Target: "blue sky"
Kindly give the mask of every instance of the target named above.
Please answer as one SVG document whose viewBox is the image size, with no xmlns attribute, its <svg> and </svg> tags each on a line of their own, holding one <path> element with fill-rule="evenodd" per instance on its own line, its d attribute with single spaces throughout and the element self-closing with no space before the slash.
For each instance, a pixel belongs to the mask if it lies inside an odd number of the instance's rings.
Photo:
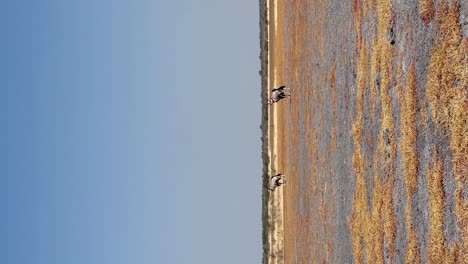
<svg viewBox="0 0 468 264">
<path fill-rule="evenodd" d="M 134 0 L 28 1 L 3 2 L 1 10 L 1 119 L 1 228 L 0 263 L 68 264 L 73 263 L 259 263 L 261 259 L 261 211 L 260 98 L 258 1 L 164 1 Z"/>
</svg>

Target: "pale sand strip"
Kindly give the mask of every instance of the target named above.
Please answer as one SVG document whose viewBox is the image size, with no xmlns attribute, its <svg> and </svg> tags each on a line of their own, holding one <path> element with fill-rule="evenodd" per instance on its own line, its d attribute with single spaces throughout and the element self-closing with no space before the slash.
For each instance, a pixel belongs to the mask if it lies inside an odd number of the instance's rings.
<svg viewBox="0 0 468 264">
<path fill-rule="evenodd" d="M 283 210 L 283 188 L 279 188 L 273 193 L 272 198 L 268 203 L 268 208 L 270 225 L 271 229 L 268 235 L 270 250 L 270 255 L 268 259 L 268 263 L 284 263 L 284 256 L 283 252 L 284 248 L 284 228 L 283 223 L 284 219 Z M 269 107 L 268 114 L 269 125 L 268 134 L 268 149 L 270 160 L 268 171 L 270 176 L 279 172 L 277 171 L 278 157 L 278 137 L 276 129 L 277 129 L 278 119 L 277 107 Z M 270 90 L 278 85 L 277 78 L 277 71 L 276 66 L 274 66 L 273 75 L 274 80 L 272 85 L 270 82 L 270 66 L 272 54 L 270 43 L 271 38 L 270 25 L 267 27 L 268 31 L 268 55 L 269 69 L 267 75 L 267 89 Z M 274 20 L 275 35 L 277 32 L 277 0 L 273 0 Z M 270 22 L 270 1 L 267 1 L 267 6 L 268 14 L 267 19 L 269 25 Z"/>
<path fill-rule="evenodd" d="M 275 34 L 277 34 L 277 30 L 278 22 L 277 24 L 278 18 L 277 18 L 278 16 L 278 11 L 277 4 L 277 0 L 274 0 L 274 22 Z"/>
</svg>

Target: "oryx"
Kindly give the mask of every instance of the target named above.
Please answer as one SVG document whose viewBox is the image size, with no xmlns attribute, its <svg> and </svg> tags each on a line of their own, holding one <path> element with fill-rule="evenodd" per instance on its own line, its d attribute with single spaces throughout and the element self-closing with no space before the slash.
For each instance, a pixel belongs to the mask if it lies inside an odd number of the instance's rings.
<svg viewBox="0 0 468 264">
<path fill-rule="evenodd" d="M 282 185 L 286 185 L 286 179 L 284 175 L 282 174 L 278 174 L 276 175 L 271 177 L 268 183 L 268 184 L 267 188 L 271 191 L 274 191 L 276 187 L 278 187 Z"/>
<path fill-rule="evenodd" d="M 282 99 L 286 98 L 290 98 L 291 96 L 290 92 L 290 88 L 287 88 L 286 86 L 282 86 L 272 90 L 269 102 L 270 105 L 279 101 Z M 285 91 L 287 91 L 290 93 L 285 93 Z"/>
</svg>

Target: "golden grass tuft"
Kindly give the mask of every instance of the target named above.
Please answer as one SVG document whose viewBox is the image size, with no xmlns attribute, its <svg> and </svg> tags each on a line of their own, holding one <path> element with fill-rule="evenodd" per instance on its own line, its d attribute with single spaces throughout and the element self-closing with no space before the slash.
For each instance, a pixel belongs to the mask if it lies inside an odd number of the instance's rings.
<svg viewBox="0 0 468 264">
<path fill-rule="evenodd" d="M 350 222 L 352 242 L 354 253 L 355 258 L 357 262 L 362 261 L 363 257 L 363 251 L 361 246 L 361 242 L 364 238 L 367 232 L 368 227 L 366 225 L 368 222 L 367 189 L 366 182 L 364 176 L 364 159 L 356 152 L 353 157 L 353 166 L 355 173 L 357 177 L 356 182 L 356 190 L 354 196 L 352 211 Z"/>
<path fill-rule="evenodd" d="M 466 263 L 466 261 L 464 262 L 462 262 L 460 257 L 458 256 L 460 244 L 454 244 L 454 246 L 453 247 L 448 249 L 445 260 L 445 263 L 448 264 Z"/>
<path fill-rule="evenodd" d="M 389 41 L 387 40 L 386 35 L 392 24 L 392 17 L 391 12 L 392 4 L 392 0 L 383 0 L 379 2 L 378 11 L 378 39 L 375 48 L 380 48 L 380 70 L 381 80 L 380 97 L 382 109 L 382 119 L 380 139 L 380 150 L 383 156 L 384 175 L 393 175 L 393 164 L 396 154 L 396 149 L 394 127 L 393 109 L 389 90 L 392 84 L 393 58 L 393 48 Z M 370 79 L 375 80 L 378 75 L 372 75 Z"/>
<path fill-rule="evenodd" d="M 402 160 L 404 172 L 404 177 L 406 188 L 406 215 L 407 237 L 408 241 L 406 259 L 406 263 L 419 263 L 421 260 L 417 239 L 416 232 L 412 223 L 412 198 L 417 189 L 417 185 L 418 167 L 419 165 L 417 153 L 417 139 L 416 116 L 417 106 L 418 102 L 417 97 L 417 89 L 416 72 L 414 63 L 411 63 L 407 76 L 406 84 L 404 90 L 400 92 L 401 116 L 401 139 L 400 150 L 402 154 Z"/>
<path fill-rule="evenodd" d="M 367 72 L 367 50 L 364 43 L 360 47 L 358 67 L 357 96 L 357 115 L 353 126 L 352 133 L 355 145 L 355 151 L 353 155 L 353 167 L 356 177 L 356 190 L 354 195 L 353 206 L 350 222 L 352 243 L 355 258 L 357 262 L 363 261 L 364 253 L 361 245 L 364 240 L 365 243 L 365 237 L 368 227 L 364 224 L 368 223 L 367 189 L 365 177 L 365 162 L 361 145 L 363 129 L 362 125 L 363 117 L 363 112 L 364 92 L 366 85 L 366 79 L 363 73 Z"/>
<path fill-rule="evenodd" d="M 359 216 L 357 213 L 353 213 L 351 216 L 349 224 L 350 225 L 350 229 L 352 242 L 352 246 L 356 263 L 363 263 L 363 255 L 364 257 L 363 250 L 361 246 L 361 245 L 363 238 L 362 225 L 361 227 Z M 356 200 L 357 202 L 356 195 L 353 204 L 353 208 L 357 205 Z"/>
<path fill-rule="evenodd" d="M 382 191 L 384 192 L 383 201 L 383 209 L 382 215 L 383 219 L 385 219 L 383 227 L 384 227 L 384 232 L 388 247 L 389 251 L 390 260 L 394 260 L 393 259 L 396 253 L 395 237 L 397 220 L 395 213 L 394 214 L 393 195 L 394 182 L 395 180 L 393 175 L 387 181 Z"/>
<path fill-rule="evenodd" d="M 335 88 L 336 77 L 335 74 L 335 67 L 333 66 L 330 73 L 329 78 L 329 82 L 330 86 L 332 89 Z"/>
<path fill-rule="evenodd" d="M 434 0 L 420 0 L 419 3 L 419 14 L 421 18 L 426 25 L 431 21 L 434 15 L 435 11 L 434 4 Z"/>
<path fill-rule="evenodd" d="M 384 195 L 384 185 L 379 175 L 374 175 L 375 186 L 373 194 L 372 209 L 371 208 L 370 218 L 366 225 L 368 229 L 366 233 L 366 238 L 367 254 L 366 259 L 368 263 L 375 263 L 377 264 L 384 263 L 383 250 L 384 232 L 382 228 L 383 223 L 382 214 L 382 210 Z"/>
<path fill-rule="evenodd" d="M 450 147 L 452 151 L 452 159 L 453 171 L 458 184 L 455 196 L 455 205 L 458 222 L 462 239 L 462 245 L 457 247 L 456 257 L 464 263 L 468 263 L 468 202 L 464 200 L 462 192 L 468 185 L 468 140 L 468 116 L 466 112 L 468 106 L 468 40 L 462 38 L 461 29 L 459 21 L 459 5 L 457 1 L 449 5 L 442 1 L 436 15 L 436 20 L 440 28 L 440 33 L 432 51 L 430 64 L 428 81 L 426 87 L 433 120 L 440 126 L 450 132 Z"/>
<path fill-rule="evenodd" d="M 430 263 L 443 263 L 446 258 L 446 254 L 448 253 L 447 244 L 444 229 L 444 220 L 445 196 L 443 178 L 444 178 L 443 169 L 443 162 L 438 156 L 437 151 L 434 146 L 434 164 L 427 174 L 429 189 L 429 206 L 430 210 L 429 214 L 430 220 L 429 234 L 428 257 Z"/>
<path fill-rule="evenodd" d="M 407 230 L 408 234 L 408 241 L 406 259 L 406 263 L 421 263 L 421 258 L 419 250 L 419 246 L 417 243 L 417 238 L 415 230 L 413 226 L 411 226 L 413 225 L 409 226 Z"/>
<path fill-rule="evenodd" d="M 418 160 L 416 142 L 417 144 L 416 114 L 418 101 L 417 98 L 417 91 L 416 72 L 414 62 L 410 66 L 405 86 L 404 95 L 401 99 L 401 143 L 400 147 L 401 151 L 406 185 L 408 195 L 413 195 L 417 190 Z"/>
</svg>

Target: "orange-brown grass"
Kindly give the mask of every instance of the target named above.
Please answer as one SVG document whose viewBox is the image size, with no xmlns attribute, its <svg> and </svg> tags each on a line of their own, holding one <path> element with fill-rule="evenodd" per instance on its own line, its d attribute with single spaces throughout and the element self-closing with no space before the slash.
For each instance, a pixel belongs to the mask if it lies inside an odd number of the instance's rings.
<svg viewBox="0 0 468 264">
<path fill-rule="evenodd" d="M 377 1 L 375 0 L 370 0 L 370 7 L 374 9 L 375 9 Z"/>
<path fill-rule="evenodd" d="M 445 263 L 450 264 L 463 263 L 467 263 L 465 262 L 457 261 L 459 260 L 459 256 L 456 254 L 460 251 L 459 248 L 460 244 L 455 244 L 454 246 L 448 249 L 448 253 L 446 254 Z"/>
<path fill-rule="evenodd" d="M 380 70 L 380 47 L 377 40 L 374 40 L 373 43 L 372 47 L 371 64 L 371 68 L 370 73 L 371 77 L 370 84 L 370 97 L 371 107 L 370 112 L 371 110 L 371 116 L 374 116 L 377 94 L 377 88 L 376 79 Z"/>
<path fill-rule="evenodd" d="M 396 216 L 394 212 L 393 198 L 394 176 L 391 176 L 387 181 L 382 191 L 384 192 L 383 197 L 383 206 L 382 211 L 383 209 L 382 216 L 384 220 L 385 218 L 384 225 L 384 232 L 389 252 L 390 260 L 392 260 L 396 253 L 395 237 L 396 231 L 396 225 L 397 221 Z"/>
<path fill-rule="evenodd" d="M 430 224 L 429 235 L 428 258 L 431 263 L 443 263 L 446 258 L 446 253 L 448 253 L 447 244 L 444 229 L 444 219 L 445 197 L 443 178 L 444 178 L 443 169 L 443 162 L 438 156 L 437 151 L 434 146 L 434 164 L 427 174 L 429 189 L 429 212 Z"/>
<path fill-rule="evenodd" d="M 361 44 L 360 48 L 357 77 L 357 115 L 354 123 L 352 132 L 355 146 L 355 151 L 353 155 L 353 167 L 356 177 L 356 190 L 354 196 L 353 207 L 350 222 L 352 242 L 355 258 L 357 262 L 363 261 L 364 252 L 361 245 L 367 232 L 369 223 L 368 218 L 367 195 L 367 186 L 364 173 L 365 173 L 365 160 L 361 144 L 363 129 L 362 125 L 363 119 L 363 112 L 364 92 L 366 85 L 366 76 L 368 61 L 367 62 L 368 53 L 365 44 Z"/>
<path fill-rule="evenodd" d="M 333 253 L 333 240 L 332 238 L 334 234 L 333 226 L 329 226 L 329 222 L 333 217 L 333 212 L 328 208 L 333 208 L 333 207 L 334 203 L 326 197 L 327 189 L 326 184 L 322 189 L 322 193 L 320 199 L 319 213 L 321 222 L 321 228 L 323 232 L 323 252 L 325 253 L 322 257 L 322 261 L 325 261 L 326 264 L 328 259 L 329 262 L 330 257 Z M 331 194 L 334 198 L 337 193 L 332 191 Z M 331 176 L 333 175 L 335 174 L 331 174 Z"/>
<path fill-rule="evenodd" d="M 400 96 L 401 108 L 401 141 L 400 148 L 402 155 L 402 160 L 404 172 L 404 177 L 406 188 L 406 222 L 408 233 L 408 242 L 406 260 L 407 263 L 421 262 L 420 261 L 419 247 L 417 241 L 416 232 L 412 223 L 412 198 L 417 189 L 418 162 L 417 151 L 417 131 L 416 126 L 417 94 L 417 89 L 416 72 L 414 63 L 411 63 L 407 76 L 405 88 L 402 92 L 403 96 Z"/>
<path fill-rule="evenodd" d="M 337 108 L 337 103 L 336 96 L 337 98 L 336 88 L 335 71 L 335 67 L 333 64 L 329 79 L 331 90 L 331 98 L 333 113 L 333 125 L 331 135 L 330 149 L 333 154 L 335 153 L 337 145 L 337 131 L 338 127 Z M 331 169 L 334 174 L 334 168 L 332 167 Z"/>
<path fill-rule="evenodd" d="M 463 197 L 462 192 L 468 185 L 468 170 L 467 166 L 468 162 L 468 116 L 465 111 L 468 107 L 468 40 L 462 38 L 461 29 L 459 21 L 459 6 L 457 2 L 452 3 L 449 7 L 443 0 L 436 15 L 436 20 L 440 27 L 440 31 L 439 36 L 433 48 L 430 62 L 428 82 L 426 86 L 433 120 L 439 125 L 450 132 L 450 145 L 453 157 L 452 159 L 453 171 L 458 184 L 455 196 L 455 208 L 462 239 L 462 245 L 458 247 L 457 258 L 466 263 L 468 262 L 468 203 Z"/>
<path fill-rule="evenodd" d="M 412 225 L 407 229 L 408 235 L 408 243 L 407 248 L 406 263 L 421 263 L 421 257 L 419 251 L 419 246 L 417 243 L 417 239 L 416 232 L 413 226 Z"/>
<path fill-rule="evenodd" d="M 396 156 L 396 147 L 393 110 L 391 99 L 389 92 L 393 79 L 393 48 L 386 38 L 386 34 L 391 27 L 392 21 L 391 10 L 392 0 L 383 0 L 378 3 L 378 34 L 373 43 L 372 56 L 372 64 L 369 70 L 368 52 L 361 38 L 362 13 L 354 5 L 356 17 L 356 28 L 358 32 L 359 54 L 357 69 L 357 114 L 353 127 L 353 136 L 355 147 L 353 158 L 353 166 L 356 177 L 356 190 L 353 203 L 353 208 L 350 223 L 355 260 L 358 264 L 364 262 L 364 255 L 367 263 L 384 263 L 383 253 L 384 239 L 385 237 L 392 259 L 395 253 L 395 242 L 396 218 L 393 205 L 394 163 Z M 366 113 L 374 117 L 375 104 L 377 100 L 377 86 L 376 82 L 377 76 L 381 75 L 380 100 L 382 107 L 382 122 L 380 134 L 378 151 L 374 152 L 374 186 L 371 208 L 369 209 L 367 203 L 367 187 L 365 179 L 365 159 L 361 144 L 363 135 L 362 124 L 364 117 L 363 99 L 368 80 L 370 69 L 370 95 L 371 111 Z M 381 171 L 383 175 L 379 175 L 378 162 L 380 156 L 382 166 Z M 371 6 L 376 4 L 371 2 Z"/>
<path fill-rule="evenodd" d="M 461 92 L 457 93 L 452 102 L 453 110 L 450 122 L 451 140 L 450 144 L 453 155 L 453 170 L 457 180 L 458 185 L 455 195 L 455 206 L 458 219 L 458 225 L 461 230 L 461 234 L 463 241 L 458 253 L 459 257 L 466 263 L 468 263 L 468 201 L 463 198 L 463 190 L 467 188 L 468 184 L 468 121 L 467 123 L 468 115 L 466 112 L 468 109 L 467 95 L 466 90 L 463 96 Z"/>
<path fill-rule="evenodd" d="M 356 175 L 356 190 L 354 196 L 353 207 L 350 221 L 352 241 L 355 258 L 357 262 L 362 261 L 363 255 L 363 251 L 361 245 L 362 241 L 364 238 L 365 232 L 368 228 L 368 221 L 367 192 L 367 188 L 364 174 L 365 162 L 359 147 L 355 146 L 356 150 L 353 156 L 353 168 Z M 353 135 L 356 145 L 360 145 L 360 141 L 356 141 L 356 139 L 361 137 L 362 131 L 362 124 L 354 124 Z"/>
<path fill-rule="evenodd" d="M 335 88 L 336 77 L 335 74 L 335 69 L 334 65 L 331 69 L 329 77 L 329 80 L 330 86 L 332 89 Z"/>
<path fill-rule="evenodd" d="M 438 124 L 450 126 L 452 111 L 457 105 L 453 105 L 454 96 L 459 93 L 466 93 L 468 82 L 467 54 L 463 44 L 459 22 L 459 18 L 458 5 L 452 4 L 449 8 L 445 6 L 441 6 L 436 18 L 440 25 L 440 35 L 436 42 L 432 51 L 431 60 L 429 68 L 429 76 L 426 88 L 427 88 L 428 96 L 432 109 L 432 117 Z"/>
<path fill-rule="evenodd" d="M 370 211 L 367 206 L 367 194 L 364 178 L 359 177 L 358 183 L 359 189 L 357 190 L 353 207 L 353 212 L 351 224 L 352 235 L 354 236 L 353 243 L 353 247 L 355 250 L 355 256 L 356 262 L 360 263 L 364 262 L 363 258 L 365 254 L 366 263 L 384 263 L 383 247 L 384 235 L 390 243 L 389 247 L 393 257 L 394 253 L 394 239 L 396 219 L 393 211 L 392 196 L 393 184 L 393 180 L 384 181 L 378 174 L 377 164 L 378 156 L 376 151 L 374 158 L 374 179 L 375 187 L 373 191 L 373 198 Z M 361 162 L 356 166 L 363 166 Z"/>
<path fill-rule="evenodd" d="M 389 91 L 393 81 L 393 62 L 394 54 L 393 47 L 386 38 L 387 33 L 391 26 L 392 22 L 392 17 L 391 12 L 392 4 L 392 0 L 384 0 L 379 2 L 378 9 L 378 32 L 377 41 L 375 47 L 377 49 L 373 63 L 377 63 L 380 65 L 372 65 L 371 72 L 371 77 L 374 87 L 373 91 L 376 92 L 375 81 L 379 69 L 381 76 L 380 99 L 382 109 L 381 114 L 382 121 L 379 140 L 379 148 L 383 175 L 388 175 L 388 176 L 381 191 L 384 193 L 382 198 L 383 202 L 382 211 L 382 215 L 384 219 L 383 228 L 391 258 L 395 255 L 395 248 L 396 218 L 393 205 L 393 190 L 395 170 L 394 163 L 396 156 L 396 147 L 395 130 L 393 109 L 391 97 Z"/>
<path fill-rule="evenodd" d="M 380 96 L 382 108 L 382 120 L 380 142 L 381 151 L 386 150 L 384 151 L 391 155 L 389 159 L 384 161 L 384 164 L 389 164 L 395 158 L 394 129 L 393 113 L 391 99 L 389 95 L 389 89 L 392 83 L 393 47 L 386 38 L 387 33 L 391 26 L 392 22 L 392 0 L 383 0 L 379 2 L 378 9 L 378 31 L 377 42 L 374 48 L 379 49 L 380 54 L 379 67 L 376 65 L 371 67 L 378 67 L 375 69 L 380 69 L 381 79 L 381 96 Z M 384 138 L 384 133 L 387 133 L 390 141 L 390 150 L 386 144 Z M 372 71 L 371 80 L 374 80 L 378 77 Z"/>
<path fill-rule="evenodd" d="M 420 0 L 419 3 L 419 14 L 421 18 L 426 25 L 431 21 L 433 17 L 435 12 L 434 5 L 434 0 Z"/>
<path fill-rule="evenodd" d="M 359 49 L 363 41 L 362 40 L 362 20 L 363 14 L 362 1 L 364 0 L 354 0 L 353 3 L 353 11 L 355 18 L 355 23 L 357 35 L 358 43 L 358 47 Z"/>
<path fill-rule="evenodd" d="M 424 97 L 420 103 L 420 125 L 426 127 L 428 123 L 429 114 L 428 111 L 428 103 L 427 98 Z"/>
<path fill-rule="evenodd" d="M 381 121 L 382 119 L 379 147 L 382 159 L 382 171 L 385 175 L 389 175 L 389 180 L 388 185 L 393 187 L 395 169 L 393 164 L 396 157 L 396 147 L 393 110 L 392 101 L 389 91 L 392 85 L 394 69 L 393 70 L 394 49 L 387 39 L 387 35 L 393 23 L 392 12 L 392 1 L 385 0 L 379 2 L 377 9 L 378 13 L 378 34 L 374 46 L 371 70 L 371 80 L 376 80 L 379 72 L 381 78 L 380 97 L 382 112 Z M 408 172 L 405 172 L 407 184 L 407 203 L 406 214 L 408 233 L 407 262 L 416 263 L 421 262 L 416 232 L 412 224 L 411 205 L 412 197 L 417 187 L 417 164 L 415 114 L 417 102 L 416 91 L 416 76 L 414 67 L 413 65 L 408 77 L 407 86 L 405 90 L 405 99 L 402 109 L 402 122 L 406 122 L 407 126 L 402 125 L 402 137 L 407 138 L 402 140 L 404 156 L 403 161 Z M 394 239 L 396 220 L 394 214 L 391 194 L 388 194 L 385 198 L 384 215 L 387 214 L 392 219 L 387 222 L 387 217 L 384 226 L 386 236 L 389 241 L 389 249 L 391 254 L 395 253 Z M 377 94 L 376 84 L 371 83 L 371 95 Z M 401 69 L 397 78 L 401 80 Z M 412 96 L 408 99 L 407 92 Z"/>
<path fill-rule="evenodd" d="M 413 195 L 417 190 L 418 160 L 416 142 L 417 144 L 416 114 L 418 101 L 417 98 L 417 87 L 415 66 L 413 62 L 410 66 L 407 78 L 403 97 L 400 97 L 401 103 L 401 143 L 400 147 L 401 151 L 404 171 L 407 194 L 409 196 Z"/>
<path fill-rule="evenodd" d="M 366 248 L 367 250 L 366 259 L 368 263 L 384 263 L 383 252 L 383 247 L 384 233 L 382 227 L 383 223 L 382 214 L 382 210 L 384 195 L 384 185 L 379 175 L 375 174 L 374 176 L 375 186 L 373 194 L 373 197 L 371 213 L 368 225 L 367 224 L 368 229 L 366 232 Z"/>
<path fill-rule="evenodd" d="M 327 247 L 327 258 L 330 263 L 330 257 L 333 256 L 334 250 L 334 243 L 333 238 L 335 234 L 335 226 L 330 224 L 327 228 L 327 234 L 328 238 Z M 330 208 L 336 208 L 336 203 L 335 205 L 336 197 L 336 189 L 335 187 L 331 193 L 331 203 Z M 333 210 L 329 210 L 328 215 L 327 222 L 333 221 L 335 217 L 335 211 Z M 333 170 L 331 176 L 335 176 L 335 174 Z"/>
<path fill-rule="evenodd" d="M 368 16 L 369 10 L 369 0 L 362 0 L 362 18 L 364 19 Z"/>
<path fill-rule="evenodd" d="M 401 53 L 398 57 L 398 61 L 397 76 L 397 81 L 396 88 L 398 96 L 398 97 L 400 100 L 400 104 L 401 106 L 401 101 L 404 96 L 404 91 L 402 83 L 403 77 L 403 56 Z"/>
</svg>

